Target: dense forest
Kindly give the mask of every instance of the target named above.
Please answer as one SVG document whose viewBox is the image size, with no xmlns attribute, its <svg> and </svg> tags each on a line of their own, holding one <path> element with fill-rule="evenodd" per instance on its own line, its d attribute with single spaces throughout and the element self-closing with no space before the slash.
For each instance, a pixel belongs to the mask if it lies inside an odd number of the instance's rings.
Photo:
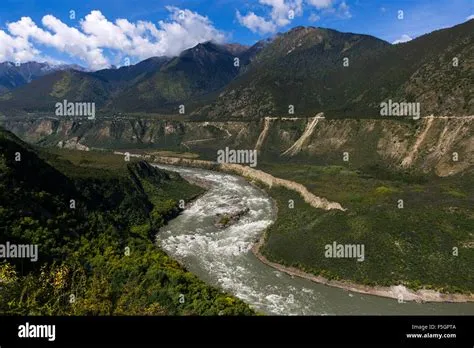
<svg viewBox="0 0 474 348">
<path fill-rule="evenodd" d="M 167 256 L 154 242 L 154 237 L 160 227 L 180 212 L 180 201 L 188 202 L 201 193 L 202 189 L 186 182 L 178 175 L 157 169 L 142 161 L 125 161 L 123 157 L 97 152 L 44 151 L 27 145 L 10 133 L 0 129 L 0 244 L 38 245 L 38 259 L 35 263 L 29 259 L 11 258 L 0 260 L 0 312 L 4 314 L 25 315 L 251 315 L 255 312 L 240 300 L 206 284 L 187 271 L 176 261 Z"/>
</svg>

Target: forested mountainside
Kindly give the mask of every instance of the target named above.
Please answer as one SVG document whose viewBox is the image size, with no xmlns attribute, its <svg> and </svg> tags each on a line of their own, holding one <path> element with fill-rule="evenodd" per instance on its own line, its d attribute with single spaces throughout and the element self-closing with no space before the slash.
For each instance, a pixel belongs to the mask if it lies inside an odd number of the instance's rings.
<svg viewBox="0 0 474 348">
<path fill-rule="evenodd" d="M 228 120 L 233 119 L 255 119 L 270 116 L 282 117 L 289 116 L 309 117 L 323 111 L 327 117 L 380 117 L 380 103 L 388 100 L 420 103 L 421 116 L 431 115 L 450 116 L 474 114 L 474 19 L 453 27 L 440 30 L 424 35 L 404 44 L 393 45 L 371 36 L 313 27 L 296 27 L 269 40 L 261 41 L 250 47 L 235 45 L 221 45 L 210 42 L 200 44 L 183 52 L 176 58 L 154 57 L 133 66 L 90 72 L 68 70 L 56 72 L 35 80 L 0 97 L 0 111 L 8 117 L 25 112 L 44 112 L 53 114 L 55 103 L 62 100 L 92 102 L 104 113 L 133 112 L 157 113 L 178 115 L 182 104 L 186 110 L 180 115 L 198 119 Z"/>
<path fill-rule="evenodd" d="M 126 162 L 124 158 L 103 153 L 87 153 L 86 157 L 63 151 L 60 156 L 38 150 L 24 143 L 11 133 L 0 129 L 0 214 L 1 228 L 0 243 L 7 248 L 12 245 L 38 245 L 36 259 L 7 258 L 0 263 L 0 312 L 5 314 L 30 315 L 212 315 L 254 314 L 252 310 L 240 300 L 202 282 L 165 254 L 154 242 L 156 230 L 180 212 L 179 201 L 188 202 L 203 190 L 186 182 L 178 175 L 159 170 L 142 161 Z"/>
</svg>

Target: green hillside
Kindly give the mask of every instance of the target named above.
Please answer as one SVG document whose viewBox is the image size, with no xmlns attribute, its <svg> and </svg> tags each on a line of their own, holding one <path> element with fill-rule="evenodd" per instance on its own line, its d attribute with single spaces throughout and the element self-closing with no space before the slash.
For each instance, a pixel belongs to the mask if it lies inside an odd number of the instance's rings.
<svg viewBox="0 0 474 348">
<path fill-rule="evenodd" d="M 374 167 L 365 171 L 355 170 L 349 166 L 336 166 L 265 164 L 260 168 L 274 175 L 304 184 L 314 194 L 340 203 L 347 211 L 327 211 L 313 208 L 302 200 L 300 196 L 291 191 L 281 188 L 272 188 L 269 192 L 278 203 L 278 220 L 268 229 L 266 242 L 262 251 L 272 261 L 297 267 L 305 271 L 331 279 L 350 280 L 361 284 L 386 286 L 403 284 L 413 289 L 434 289 L 444 292 L 472 293 L 474 289 L 474 274 L 472 266 L 474 262 L 473 236 L 474 214 L 472 209 L 474 202 L 474 177 L 471 173 L 450 178 L 437 178 L 433 176 L 414 176 Z M 363 263 L 352 259 L 338 259 L 325 257 L 325 246 L 334 242 L 345 244 L 362 244 L 366 250 Z M 294 206 L 289 205 L 290 200 L 294 201 Z"/>
<path fill-rule="evenodd" d="M 10 258 L 0 263 L 0 313 L 22 315 L 242 315 L 254 313 L 241 301 L 207 285 L 188 272 L 154 245 L 154 233 L 179 212 L 178 200 L 189 201 L 203 190 L 188 184 L 180 176 L 157 169 L 144 162 L 126 162 L 123 158 L 99 152 L 80 153 L 63 151 L 60 155 L 46 153 L 30 147 L 8 132 L 0 130 L 0 219 L 1 223 L 0 244 L 37 244 L 39 250 L 38 261 Z"/>
<path fill-rule="evenodd" d="M 380 103 L 388 99 L 421 103 L 421 115 L 469 115 L 474 113 L 472 98 L 474 94 L 474 20 L 450 28 L 437 31 L 400 45 L 391 45 L 374 37 L 313 27 L 298 27 L 278 37 L 261 51 L 245 73 L 234 80 L 216 97 L 216 101 L 195 111 L 195 116 L 207 116 L 215 119 L 244 118 L 258 118 L 266 116 L 296 116 L 303 117 L 312 116 L 323 111 L 327 117 L 380 117 Z M 289 105 L 294 105 L 294 114 L 289 114 Z M 459 59 L 456 67 L 452 65 L 455 57 Z"/>
</svg>

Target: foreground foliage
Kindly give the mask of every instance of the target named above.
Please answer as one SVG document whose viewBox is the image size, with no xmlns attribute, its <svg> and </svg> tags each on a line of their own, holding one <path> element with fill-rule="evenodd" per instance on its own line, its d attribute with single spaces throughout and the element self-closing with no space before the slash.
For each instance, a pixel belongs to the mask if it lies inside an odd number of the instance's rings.
<svg viewBox="0 0 474 348">
<path fill-rule="evenodd" d="M 61 152 L 63 158 L 47 153 L 39 153 L 9 133 L 0 130 L 0 218 L 1 224 L 0 243 L 35 244 L 39 245 L 39 258 L 37 262 L 23 259 L 9 259 L 0 263 L 0 313 L 22 315 L 249 315 L 254 313 L 245 303 L 202 282 L 169 257 L 154 244 L 154 235 L 161 226 L 179 213 L 178 200 L 188 201 L 200 193 L 201 189 L 187 183 L 178 175 L 159 170 L 143 162 L 125 162 L 123 158 L 102 153 Z M 16 153 L 21 153 L 21 161 L 15 161 Z"/>
</svg>

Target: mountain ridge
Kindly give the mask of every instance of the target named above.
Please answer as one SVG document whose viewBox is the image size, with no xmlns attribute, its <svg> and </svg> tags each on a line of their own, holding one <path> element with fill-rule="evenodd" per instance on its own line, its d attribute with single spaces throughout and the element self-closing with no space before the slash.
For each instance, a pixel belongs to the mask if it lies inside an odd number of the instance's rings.
<svg viewBox="0 0 474 348">
<path fill-rule="evenodd" d="M 22 86 L 51 73 L 58 71 L 74 70 L 81 71 L 86 71 L 88 70 L 76 64 L 50 64 L 46 62 L 40 62 L 32 61 L 18 64 L 10 61 L 6 61 L 1 63 L 0 64 L 0 95 L 9 91 L 17 87 Z"/>
<path fill-rule="evenodd" d="M 60 71 L 47 75 L 0 96 L 3 111 L 10 109 L 9 114 L 23 110 L 29 112 L 54 112 L 54 99 L 67 97 L 69 101 L 94 101 L 101 112 L 152 113 L 179 115 L 180 105 L 186 106 L 185 116 L 197 119 L 233 119 L 287 116 L 310 117 L 322 111 L 329 117 L 380 117 L 380 103 L 388 99 L 421 103 L 422 116 L 433 114 L 452 115 L 474 115 L 473 83 L 474 77 L 474 19 L 453 27 L 438 30 L 402 44 L 393 45 L 370 35 L 340 32 L 332 29 L 300 26 L 249 46 L 234 44 L 217 44 L 210 41 L 199 44 L 172 58 L 153 57 L 131 66 L 90 72 Z M 449 67 L 454 58 L 459 59 L 459 65 Z"/>
</svg>

